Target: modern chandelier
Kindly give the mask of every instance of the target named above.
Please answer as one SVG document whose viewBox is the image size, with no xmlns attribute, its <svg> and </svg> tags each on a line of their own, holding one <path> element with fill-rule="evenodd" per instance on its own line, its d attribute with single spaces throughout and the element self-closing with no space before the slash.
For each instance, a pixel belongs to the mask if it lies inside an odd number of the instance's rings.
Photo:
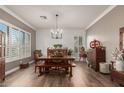
<svg viewBox="0 0 124 93">
<path fill-rule="evenodd" d="M 59 15 L 57 13 L 56 15 L 56 25 L 54 29 L 51 29 L 51 37 L 54 39 L 62 39 L 62 35 L 63 29 L 59 28 L 58 23 L 58 19 Z"/>
</svg>

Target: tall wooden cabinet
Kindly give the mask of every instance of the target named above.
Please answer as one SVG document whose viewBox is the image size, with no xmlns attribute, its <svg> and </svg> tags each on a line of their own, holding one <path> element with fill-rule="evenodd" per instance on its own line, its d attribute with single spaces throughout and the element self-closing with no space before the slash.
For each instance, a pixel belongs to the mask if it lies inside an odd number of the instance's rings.
<svg viewBox="0 0 124 93">
<path fill-rule="evenodd" d="M 87 54 L 87 58 L 89 62 L 89 63 L 91 66 L 95 71 L 99 71 L 99 63 L 102 62 L 106 62 L 106 51 L 105 47 L 97 47 L 99 48 L 89 49 Z"/>
<path fill-rule="evenodd" d="M 4 33 L 0 31 L 0 82 L 2 82 L 5 78 L 5 34 Z"/>
</svg>

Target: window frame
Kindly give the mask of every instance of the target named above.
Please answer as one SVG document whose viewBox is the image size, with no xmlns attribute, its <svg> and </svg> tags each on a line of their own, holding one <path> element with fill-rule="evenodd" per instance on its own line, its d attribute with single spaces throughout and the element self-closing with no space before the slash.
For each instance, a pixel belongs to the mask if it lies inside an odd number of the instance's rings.
<svg viewBox="0 0 124 93">
<path fill-rule="evenodd" d="M 24 32 L 25 34 L 28 34 L 30 38 L 30 41 L 29 42 L 30 42 L 29 48 L 30 48 L 30 55 L 27 56 L 24 56 L 21 58 L 19 57 L 19 49 L 18 49 L 18 57 L 15 57 L 16 58 L 12 57 L 12 58 L 8 58 L 5 56 L 6 63 L 13 62 L 13 61 L 16 61 L 21 59 L 28 58 L 28 57 L 31 57 L 31 33 L 24 30 L 7 22 L 0 19 L 0 23 L 3 24 L 7 26 L 7 31 L 9 31 L 9 28 L 11 28 L 14 29 L 18 31 L 18 35 L 19 35 L 19 32 Z M 6 43 L 5 43 L 6 44 L 6 50 L 5 50 L 5 53 L 7 53 L 7 48 L 9 47 L 7 46 L 7 32 L 6 32 Z M 10 55 L 12 54 L 10 53 Z M 19 45 L 19 44 L 18 45 Z M 9 45 L 10 46 L 10 45 Z M 25 45 L 24 45 L 25 46 Z M 26 48 L 26 47 L 25 47 Z"/>
</svg>

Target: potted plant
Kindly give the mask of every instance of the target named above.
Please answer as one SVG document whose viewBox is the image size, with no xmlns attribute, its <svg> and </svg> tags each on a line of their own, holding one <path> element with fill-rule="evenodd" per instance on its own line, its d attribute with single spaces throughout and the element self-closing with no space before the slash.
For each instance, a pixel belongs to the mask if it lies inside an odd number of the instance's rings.
<svg viewBox="0 0 124 93">
<path fill-rule="evenodd" d="M 71 56 L 73 51 L 72 49 L 68 49 L 68 55 Z"/>
<path fill-rule="evenodd" d="M 113 52 L 114 57 L 116 64 L 115 62 L 115 67 L 117 71 L 124 71 L 124 50 L 119 51 L 119 50 L 116 49 L 114 53 Z"/>
<path fill-rule="evenodd" d="M 62 48 L 62 44 L 55 44 L 53 45 L 55 49 L 58 48 Z"/>
<path fill-rule="evenodd" d="M 57 48 L 57 44 L 55 44 L 53 45 L 55 49 Z"/>
<path fill-rule="evenodd" d="M 116 61 L 118 56 L 120 52 L 117 48 L 112 52 L 112 57 L 114 60 L 115 61 Z"/>
<path fill-rule="evenodd" d="M 58 47 L 61 48 L 62 48 L 62 44 L 58 44 Z"/>
</svg>

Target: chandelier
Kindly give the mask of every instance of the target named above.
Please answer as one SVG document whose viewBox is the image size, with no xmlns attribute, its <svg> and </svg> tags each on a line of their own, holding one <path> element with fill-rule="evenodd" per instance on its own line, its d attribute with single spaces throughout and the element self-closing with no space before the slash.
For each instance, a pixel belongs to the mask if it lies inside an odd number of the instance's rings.
<svg viewBox="0 0 124 93">
<path fill-rule="evenodd" d="M 54 39 L 62 39 L 62 35 L 63 29 L 59 28 L 58 25 L 58 19 L 59 15 L 57 13 L 56 15 L 56 25 L 54 29 L 51 29 L 51 37 Z"/>
</svg>

